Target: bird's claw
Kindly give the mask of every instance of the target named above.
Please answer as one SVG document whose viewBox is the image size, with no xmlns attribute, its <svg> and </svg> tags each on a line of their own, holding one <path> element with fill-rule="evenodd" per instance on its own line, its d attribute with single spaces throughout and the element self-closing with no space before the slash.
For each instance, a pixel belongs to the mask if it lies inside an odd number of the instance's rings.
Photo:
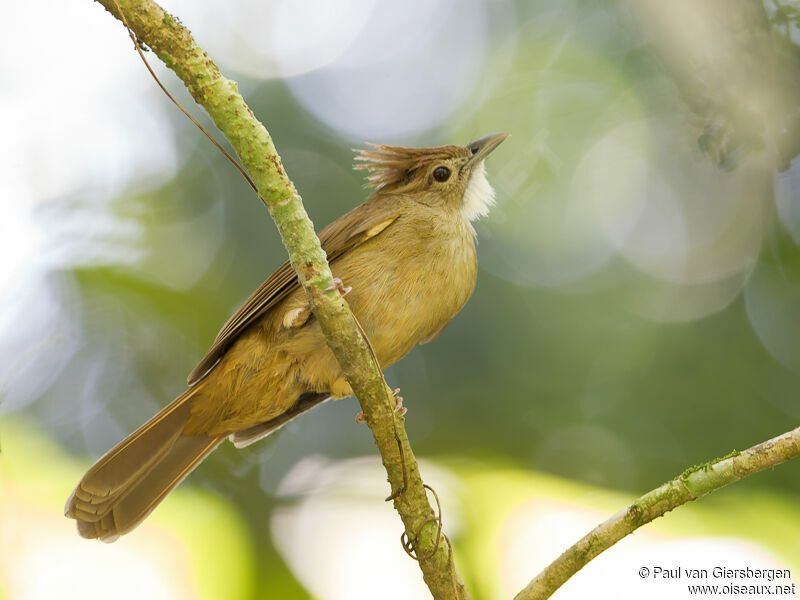
<svg viewBox="0 0 800 600">
<path fill-rule="evenodd" d="M 338 290 L 343 297 L 352 290 L 352 286 L 345 286 L 340 278 L 337 277 L 333 278 L 333 283 L 334 284 L 323 290 L 324 293 L 335 291 L 333 290 Z"/>
<path fill-rule="evenodd" d="M 395 400 L 395 405 L 392 411 L 402 416 L 406 414 L 408 409 L 403 406 L 403 398 L 399 394 L 401 388 L 396 388 L 390 393 Z M 356 414 L 355 419 L 356 424 L 362 424 L 366 423 L 366 419 L 362 410 Z"/>
<path fill-rule="evenodd" d="M 402 416 L 406 414 L 408 410 L 407 408 L 403 406 L 403 398 L 399 394 L 401 388 L 396 388 L 392 391 L 392 395 L 396 401 L 394 409 L 394 412 Z"/>
</svg>

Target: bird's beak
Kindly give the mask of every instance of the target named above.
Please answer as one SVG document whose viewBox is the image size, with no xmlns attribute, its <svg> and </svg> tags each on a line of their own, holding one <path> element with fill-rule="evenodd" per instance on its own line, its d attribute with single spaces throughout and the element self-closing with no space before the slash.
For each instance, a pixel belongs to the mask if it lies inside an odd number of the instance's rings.
<svg viewBox="0 0 800 600">
<path fill-rule="evenodd" d="M 507 133 L 493 133 L 478 139 L 468 144 L 467 147 L 472 152 L 472 156 L 464 166 L 470 168 L 478 164 L 482 161 L 504 140 L 510 135 Z"/>
</svg>

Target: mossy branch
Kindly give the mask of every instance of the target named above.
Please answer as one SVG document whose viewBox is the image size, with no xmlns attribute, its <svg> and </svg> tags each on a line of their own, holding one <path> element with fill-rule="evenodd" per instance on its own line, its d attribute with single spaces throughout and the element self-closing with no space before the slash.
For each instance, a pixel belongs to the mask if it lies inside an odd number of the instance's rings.
<svg viewBox="0 0 800 600">
<path fill-rule="evenodd" d="M 297 191 L 284 169 L 269 133 L 256 118 L 239 93 L 235 82 L 225 78 L 203 49 L 197 44 L 186 27 L 151 0 L 97 0 L 119 20 L 118 5 L 122 7 L 128 25 L 139 41 L 146 46 L 180 77 L 196 102 L 202 106 L 229 141 L 252 179 L 277 226 L 293 267 L 330 346 L 358 400 L 382 458 L 393 493 L 394 505 L 404 524 L 407 535 L 413 538 L 418 530 L 416 549 L 425 582 L 436 599 L 466 599 L 468 595 L 460 578 L 455 572 L 451 551 L 444 537 L 436 544 L 438 529 L 434 512 L 428 500 L 403 424 L 403 418 L 393 412 L 382 375 L 348 306 L 338 291 L 324 291 L 333 288 L 333 278 L 323 250 Z"/>
<path fill-rule="evenodd" d="M 694 500 L 754 473 L 782 463 L 800 455 L 800 427 L 789 432 L 754 446 L 742 452 L 734 452 L 727 456 L 687 470 L 679 476 L 641 497 L 632 504 L 599 525 L 566 551 L 538 575 L 516 596 L 514 600 L 543 600 L 549 597 L 571 577 L 597 556 L 637 529 L 685 503 Z"/>
</svg>

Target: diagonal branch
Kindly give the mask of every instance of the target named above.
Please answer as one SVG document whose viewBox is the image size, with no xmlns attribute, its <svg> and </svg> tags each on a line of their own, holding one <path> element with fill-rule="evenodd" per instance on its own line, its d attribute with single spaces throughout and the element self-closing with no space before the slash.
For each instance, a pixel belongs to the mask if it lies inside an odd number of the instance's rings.
<svg viewBox="0 0 800 600">
<path fill-rule="evenodd" d="M 550 597 L 558 588 L 593 559 L 635 530 L 683 504 L 697 499 L 720 488 L 757 472 L 782 463 L 800 455 L 800 427 L 745 450 L 687 470 L 679 476 L 641 497 L 632 504 L 602 523 L 566 551 L 540 573 L 516 596 L 514 600 L 543 600 Z"/>
<path fill-rule="evenodd" d="M 331 348 L 360 404 L 382 458 L 393 493 L 394 506 L 401 517 L 408 537 L 416 540 L 415 549 L 426 584 L 436 599 L 463 599 L 469 597 L 460 578 L 456 573 L 449 544 L 441 540 L 435 514 L 427 498 L 415 459 L 407 438 L 401 416 L 395 416 L 381 372 L 346 302 L 334 288 L 329 265 L 296 188 L 284 170 L 270 135 L 253 114 L 238 91 L 236 83 L 227 79 L 179 21 L 150 0 L 97 0 L 119 20 L 118 5 L 123 6 L 127 23 L 140 42 L 148 46 L 171 69 L 180 77 L 196 102 L 202 106 L 230 142 L 253 181 L 278 228 L 294 269 Z"/>
</svg>

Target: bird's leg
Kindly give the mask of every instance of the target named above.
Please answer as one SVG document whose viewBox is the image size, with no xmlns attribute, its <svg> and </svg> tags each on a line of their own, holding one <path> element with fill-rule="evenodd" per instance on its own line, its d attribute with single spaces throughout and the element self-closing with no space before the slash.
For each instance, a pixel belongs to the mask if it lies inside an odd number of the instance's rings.
<svg viewBox="0 0 800 600">
<path fill-rule="evenodd" d="M 391 396 L 395 399 L 395 406 L 393 411 L 401 416 L 406 414 L 408 409 L 403 406 L 403 398 L 399 394 L 401 388 L 396 388 L 390 391 Z M 355 417 L 355 422 L 358 424 L 362 424 L 366 422 L 363 412 L 364 411 L 360 411 Z"/>
<path fill-rule="evenodd" d="M 288 329 L 293 328 L 299 328 L 307 322 L 311 314 L 311 309 L 309 304 L 305 304 L 304 306 L 299 307 L 289 310 L 284 314 L 282 322 L 283 326 Z"/>
<path fill-rule="evenodd" d="M 282 322 L 283 326 L 288 329 L 301 327 L 307 322 L 311 315 L 311 307 L 309 303 L 305 305 L 289 310 L 284 314 Z M 323 292 L 328 292 L 338 290 L 343 297 L 353 289 L 349 286 L 345 287 L 341 279 L 333 278 L 333 285 L 323 290 Z"/>
</svg>

